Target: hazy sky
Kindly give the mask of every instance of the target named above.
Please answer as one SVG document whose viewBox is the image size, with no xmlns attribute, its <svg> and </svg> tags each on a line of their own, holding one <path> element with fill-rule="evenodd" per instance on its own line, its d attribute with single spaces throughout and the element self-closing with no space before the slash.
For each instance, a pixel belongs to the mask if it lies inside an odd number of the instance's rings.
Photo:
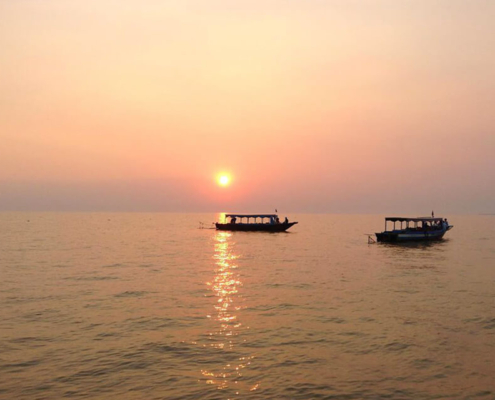
<svg viewBox="0 0 495 400">
<path fill-rule="evenodd" d="M 209 0 L 140 1 L 0 0 L 0 210 L 233 211 L 330 212 L 428 214 L 495 212 L 495 0 L 340 0 L 213 1 Z M 220 188 L 214 179 L 222 170 L 231 174 L 232 185 Z"/>
</svg>

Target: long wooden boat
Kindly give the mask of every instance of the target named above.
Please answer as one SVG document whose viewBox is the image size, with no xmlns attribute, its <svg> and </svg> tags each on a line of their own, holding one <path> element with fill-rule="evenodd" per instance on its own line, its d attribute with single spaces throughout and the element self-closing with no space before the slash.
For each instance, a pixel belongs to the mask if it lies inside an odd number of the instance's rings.
<svg viewBox="0 0 495 400">
<path fill-rule="evenodd" d="M 385 231 L 375 234 L 378 242 L 394 242 L 417 241 L 439 240 L 442 239 L 446 232 L 454 227 L 448 223 L 447 219 L 440 218 L 420 217 L 415 218 L 393 217 L 387 217 L 385 220 Z M 387 230 L 389 221 L 394 224 L 392 230 Z M 399 227 L 396 226 L 397 223 L 401 223 Z"/>
<path fill-rule="evenodd" d="M 284 222 L 280 222 L 277 214 L 225 214 L 225 220 L 229 222 L 219 223 L 221 222 L 215 224 L 217 230 L 232 231 L 251 231 L 274 232 L 281 232 L 285 231 L 299 222 L 289 222 L 286 217 Z"/>
</svg>

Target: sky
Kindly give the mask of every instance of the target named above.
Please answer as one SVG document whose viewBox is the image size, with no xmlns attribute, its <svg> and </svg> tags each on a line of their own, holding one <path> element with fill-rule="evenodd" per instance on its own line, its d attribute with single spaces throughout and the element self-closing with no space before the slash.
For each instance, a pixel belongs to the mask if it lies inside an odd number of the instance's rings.
<svg viewBox="0 0 495 400">
<path fill-rule="evenodd" d="M 299 0 L 265 0 L 261 1 L 201 0 L 97 0 L 0 0 L 0 211 L 73 211 L 272 212 L 275 208 L 284 213 L 376 213 L 413 215 L 460 213 L 495 213 L 495 1 L 487 0 Z M 229 174 L 232 182 L 223 188 L 216 179 L 221 172 Z"/>
</svg>

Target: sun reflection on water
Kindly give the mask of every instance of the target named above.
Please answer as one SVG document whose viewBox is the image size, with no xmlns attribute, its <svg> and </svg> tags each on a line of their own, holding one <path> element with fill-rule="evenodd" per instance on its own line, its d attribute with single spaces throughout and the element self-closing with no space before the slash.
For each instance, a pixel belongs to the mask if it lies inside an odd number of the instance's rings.
<svg viewBox="0 0 495 400">
<path fill-rule="evenodd" d="M 251 364 L 253 356 L 244 354 L 246 349 L 239 349 L 246 340 L 243 337 L 242 333 L 249 329 L 239 319 L 239 312 L 242 308 L 242 295 L 240 291 L 242 287 L 236 259 L 240 257 L 233 252 L 232 232 L 217 232 L 214 239 L 215 243 L 214 248 L 215 274 L 212 281 L 206 283 L 216 298 L 214 306 L 214 313 L 206 316 L 214 322 L 214 328 L 207 334 L 208 343 L 204 345 L 222 352 L 218 357 L 223 360 L 229 359 L 230 361 L 216 368 L 200 370 L 206 384 L 214 385 L 219 389 L 233 389 L 236 395 L 245 390 L 256 390 L 259 385 L 257 381 L 254 385 L 251 379 L 244 379 L 243 370 Z"/>
</svg>

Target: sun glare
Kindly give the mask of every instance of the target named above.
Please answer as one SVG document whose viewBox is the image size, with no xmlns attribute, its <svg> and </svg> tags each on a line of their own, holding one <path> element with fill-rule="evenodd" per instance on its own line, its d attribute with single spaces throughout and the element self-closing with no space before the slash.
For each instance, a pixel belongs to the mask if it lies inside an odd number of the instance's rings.
<svg viewBox="0 0 495 400">
<path fill-rule="evenodd" d="M 230 181 L 230 177 L 229 176 L 225 174 L 220 174 L 218 178 L 218 183 L 220 186 L 224 186 L 224 187 L 229 185 Z"/>
</svg>

